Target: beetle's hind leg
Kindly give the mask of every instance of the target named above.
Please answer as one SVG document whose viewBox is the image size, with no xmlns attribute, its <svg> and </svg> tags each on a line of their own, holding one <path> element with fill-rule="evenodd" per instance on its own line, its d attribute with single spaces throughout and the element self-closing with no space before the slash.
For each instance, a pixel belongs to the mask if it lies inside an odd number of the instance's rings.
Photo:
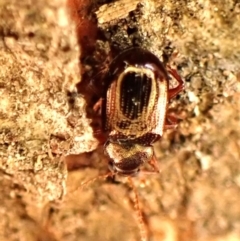
<svg viewBox="0 0 240 241">
<path fill-rule="evenodd" d="M 178 119 L 177 117 L 170 114 L 167 114 L 166 117 L 165 125 L 164 126 L 164 130 L 171 129 L 175 129 L 178 125 Z"/>
<path fill-rule="evenodd" d="M 178 94 L 184 89 L 184 83 L 183 81 L 175 69 L 173 69 L 169 66 L 167 66 L 167 70 L 171 75 L 172 76 L 177 80 L 178 84 L 175 88 L 169 89 L 168 94 L 168 100 L 170 100 L 176 96 Z"/>
</svg>

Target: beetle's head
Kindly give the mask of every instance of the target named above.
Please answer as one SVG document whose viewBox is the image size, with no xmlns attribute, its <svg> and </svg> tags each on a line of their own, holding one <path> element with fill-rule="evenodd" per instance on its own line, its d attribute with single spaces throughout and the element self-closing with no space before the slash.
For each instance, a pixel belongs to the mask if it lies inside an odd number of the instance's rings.
<svg viewBox="0 0 240 241">
<path fill-rule="evenodd" d="M 108 155 L 110 158 L 109 165 L 109 169 L 113 172 L 120 175 L 127 176 L 132 176 L 136 175 L 139 171 L 140 169 L 140 165 L 146 162 L 152 158 L 153 156 L 153 147 L 151 146 L 143 146 L 138 144 L 122 143 L 117 143 L 107 142 L 105 145 L 105 150 Z"/>
</svg>

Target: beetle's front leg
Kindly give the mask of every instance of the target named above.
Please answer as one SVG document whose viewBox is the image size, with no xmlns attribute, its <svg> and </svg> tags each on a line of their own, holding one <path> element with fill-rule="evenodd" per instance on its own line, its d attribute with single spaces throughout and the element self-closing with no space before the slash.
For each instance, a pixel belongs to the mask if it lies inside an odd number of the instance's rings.
<svg viewBox="0 0 240 241">
<path fill-rule="evenodd" d="M 107 139 L 107 135 L 108 134 L 104 133 L 102 125 L 103 125 L 102 121 L 102 117 L 101 114 L 102 110 L 103 98 L 101 98 L 94 104 L 93 109 L 93 110 L 96 115 L 93 119 L 91 125 L 93 129 L 93 133 L 94 137 L 98 139 L 100 145 L 105 143 Z"/>
<path fill-rule="evenodd" d="M 149 164 L 152 168 L 153 166 L 153 171 L 157 173 L 159 173 L 159 169 L 157 164 L 157 160 L 155 154 L 154 154 L 151 160 L 148 161 Z"/>
</svg>

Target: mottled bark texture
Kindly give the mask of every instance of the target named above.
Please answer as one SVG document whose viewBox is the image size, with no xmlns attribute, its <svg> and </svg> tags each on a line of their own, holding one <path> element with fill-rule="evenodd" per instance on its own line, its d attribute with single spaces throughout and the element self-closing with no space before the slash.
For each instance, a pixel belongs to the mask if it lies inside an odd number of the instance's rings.
<svg viewBox="0 0 240 241">
<path fill-rule="evenodd" d="M 81 79 L 78 61 L 79 53 L 74 26 L 69 19 L 65 1 L 0 0 L 0 191 L 0 240 L 47 240 L 71 241 L 84 240 L 112 241 L 117 240 L 141 240 L 132 204 L 133 194 L 126 181 L 118 178 L 114 182 L 99 180 L 86 186 L 83 190 L 79 189 L 81 182 L 104 173 L 107 168 L 107 160 L 101 155 L 101 151 L 67 158 L 68 168 L 85 167 L 68 173 L 65 162 L 67 154 L 78 154 L 96 149 L 97 144 L 92 135 L 92 130 L 86 117 L 84 99 L 75 93 L 75 84 Z M 115 7 L 108 5 L 99 9 L 96 16 L 102 29 L 108 29 L 112 41 L 119 45 L 128 47 L 136 40 L 142 40 L 138 43 L 177 68 L 180 75 L 184 78 L 186 85 L 185 91 L 171 105 L 173 112 L 183 119 L 176 130 L 166 132 L 162 140 L 155 145 L 161 173 L 136 177 L 134 182 L 139 193 L 140 203 L 148 225 L 150 241 L 201 241 L 240 240 L 240 5 L 238 0 L 210 0 L 152 0 L 134 1 L 120 0 Z M 125 20 L 131 24 L 127 28 Z"/>
</svg>

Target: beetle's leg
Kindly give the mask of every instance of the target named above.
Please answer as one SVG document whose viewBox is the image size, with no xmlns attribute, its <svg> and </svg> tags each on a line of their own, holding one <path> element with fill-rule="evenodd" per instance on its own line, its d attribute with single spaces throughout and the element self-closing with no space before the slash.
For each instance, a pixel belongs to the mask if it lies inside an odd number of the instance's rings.
<svg viewBox="0 0 240 241">
<path fill-rule="evenodd" d="M 149 164 L 152 168 L 153 166 L 153 171 L 157 173 L 159 173 L 159 169 L 157 164 L 157 160 L 155 154 L 154 154 L 151 160 L 148 161 Z"/>
<path fill-rule="evenodd" d="M 91 124 L 90 124 L 93 130 L 93 136 L 99 141 L 99 145 L 101 145 L 105 143 L 107 139 L 106 133 L 104 133 L 102 125 L 102 115 L 101 117 L 102 107 L 103 99 L 101 98 L 94 104 L 93 108 L 94 114 L 92 117 L 92 121 Z"/>
<path fill-rule="evenodd" d="M 168 115 L 167 113 L 166 120 L 164 127 L 164 130 L 171 129 L 173 129 L 177 127 L 178 123 L 177 118 L 175 116 L 171 115 Z"/>
<path fill-rule="evenodd" d="M 108 138 L 107 134 L 103 131 L 102 124 L 102 120 L 101 116 L 95 116 L 90 125 L 92 127 L 93 131 L 93 136 L 98 140 L 99 144 L 100 145 L 104 144 Z"/>
<path fill-rule="evenodd" d="M 167 69 L 170 74 L 177 80 L 178 84 L 178 86 L 174 88 L 170 89 L 169 88 L 168 95 L 168 100 L 172 99 L 173 98 L 184 89 L 184 83 L 180 76 L 178 74 L 176 70 L 171 68 L 170 66 L 167 66 Z"/>
<path fill-rule="evenodd" d="M 106 133 L 104 133 L 100 128 L 95 130 L 94 130 L 93 135 L 98 141 L 100 146 L 101 145 L 102 145 L 107 141 L 108 137 Z"/>
<path fill-rule="evenodd" d="M 103 100 L 104 99 L 100 98 L 93 107 L 93 110 L 96 112 L 100 112 L 101 114 L 101 109 Z"/>
</svg>

